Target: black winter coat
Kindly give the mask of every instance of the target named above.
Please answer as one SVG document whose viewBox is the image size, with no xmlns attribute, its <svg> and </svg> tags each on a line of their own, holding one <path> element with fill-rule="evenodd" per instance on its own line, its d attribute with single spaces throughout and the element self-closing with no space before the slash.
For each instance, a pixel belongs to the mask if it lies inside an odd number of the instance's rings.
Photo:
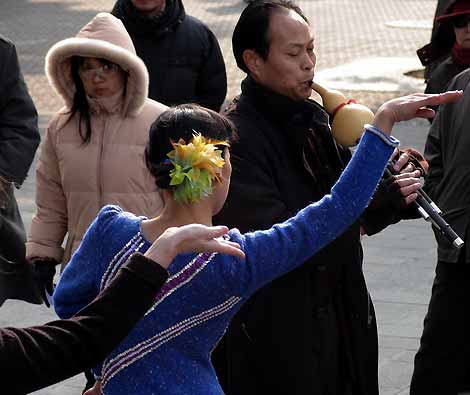
<svg viewBox="0 0 470 395">
<path fill-rule="evenodd" d="M 40 141 L 40 136 L 38 130 L 38 122 L 36 109 L 29 94 L 21 72 L 15 46 L 4 37 L 0 36 L 0 154 L 0 176 L 15 183 L 17 186 L 21 185 L 26 177 Z"/>
<path fill-rule="evenodd" d="M 466 261 L 470 263 L 470 234 L 468 230 L 470 222 L 470 141 L 469 128 L 470 116 L 468 110 L 470 106 L 470 69 L 466 69 L 452 80 L 449 86 L 449 90 L 464 90 L 464 96 L 457 102 L 440 106 L 439 111 L 431 126 L 425 146 L 425 156 L 429 163 L 429 172 L 426 177 L 424 187 L 426 191 L 442 210 L 445 219 L 465 242 L 464 246 Z M 453 247 L 446 237 L 439 232 L 435 230 L 435 234 L 438 244 L 438 260 L 446 262 L 457 262 L 462 251 Z"/>
<path fill-rule="evenodd" d="M 353 386 L 353 394 L 378 395 L 377 356 L 377 331 L 373 306 L 369 297 L 362 271 L 362 252 L 358 222 L 333 242 L 296 270 L 273 282 L 258 292 L 237 315 L 213 358 L 220 379 L 228 395 L 272 394 L 311 395 L 346 393 L 343 385 L 347 379 Z M 266 228 L 291 216 L 310 202 L 319 200 L 333 185 L 351 156 L 349 150 L 336 145 L 331 136 L 328 115 L 321 106 L 312 101 L 294 102 L 287 98 L 265 90 L 248 77 L 242 84 L 242 94 L 228 109 L 228 115 L 238 128 L 239 140 L 230 148 L 233 171 L 228 199 L 222 211 L 216 218 L 217 223 L 239 228 L 242 232 Z M 315 149 L 322 165 L 308 170 L 303 159 L 304 154 L 313 150 L 305 138 L 309 130 L 315 134 L 318 143 Z M 386 226 L 376 219 L 372 227 L 377 231 Z"/>
<path fill-rule="evenodd" d="M 0 306 L 6 298 L 17 298 L 32 302 L 37 300 L 32 289 L 32 282 L 27 282 L 24 258 L 25 254 L 25 232 L 14 194 L 13 185 L 20 186 L 26 177 L 40 141 L 38 126 L 37 112 L 28 91 L 21 72 L 15 46 L 8 40 L 0 35 L 0 177 L 5 181 L 0 189 Z M 17 265 L 10 262 L 21 263 Z"/>
<path fill-rule="evenodd" d="M 149 71 L 150 78 L 149 97 L 169 106 L 184 103 L 197 103 L 205 107 L 218 111 L 225 99 L 227 88 L 227 82 L 225 64 L 217 39 L 208 27 L 197 19 L 186 14 L 181 0 L 167 0 L 167 5 L 163 14 L 157 18 L 151 19 L 140 16 L 129 0 L 118 0 L 112 11 L 113 15 L 121 19 L 133 40 L 138 56 L 142 58 Z"/>
</svg>

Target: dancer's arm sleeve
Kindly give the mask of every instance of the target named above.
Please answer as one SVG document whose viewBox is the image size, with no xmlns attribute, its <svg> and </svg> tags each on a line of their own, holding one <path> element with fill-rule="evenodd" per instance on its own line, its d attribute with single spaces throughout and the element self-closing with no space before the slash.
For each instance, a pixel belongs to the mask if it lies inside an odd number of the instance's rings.
<svg viewBox="0 0 470 395">
<path fill-rule="evenodd" d="M 294 217 L 267 230 L 245 234 L 242 238 L 241 242 L 247 258 L 242 267 L 244 271 L 242 285 L 242 293 L 250 294 L 268 282 L 286 273 L 301 264 L 338 236 L 359 217 L 367 205 L 383 173 L 385 167 L 394 149 L 399 144 L 398 140 L 383 134 L 377 134 L 366 130 L 357 149 L 348 165 L 332 189 L 331 194 L 324 196 L 320 201 L 313 203 L 297 213 Z"/>
</svg>

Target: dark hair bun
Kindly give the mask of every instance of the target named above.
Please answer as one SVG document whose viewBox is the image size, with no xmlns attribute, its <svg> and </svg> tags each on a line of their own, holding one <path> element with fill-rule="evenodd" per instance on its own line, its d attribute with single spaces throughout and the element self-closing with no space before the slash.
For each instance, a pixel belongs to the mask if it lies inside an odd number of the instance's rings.
<svg viewBox="0 0 470 395">
<path fill-rule="evenodd" d="M 169 173 L 174 167 L 168 160 L 168 153 L 173 150 L 172 142 L 178 142 L 181 138 L 186 142 L 190 141 L 195 133 L 201 133 L 204 137 L 216 140 L 222 140 L 233 141 L 236 137 L 235 127 L 232 122 L 225 117 L 209 109 L 193 104 L 184 104 L 170 108 L 161 114 L 153 123 L 150 128 L 149 136 L 149 140 L 145 149 L 145 160 L 148 169 L 155 179 L 157 186 L 162 189 L 170 189 L 170 180 Z"/>
<path fill-rule="evenodd" d="M 152 175 L 158 188 L 162 189 L 166 189 L 170 188 L 171 179 L 169 174 L 174 167 L 172 163 L 168 161 L 164 161 L 159 163 L 154 163 L 149 160 L 149 148 L 147 145 L 145 152 L 146 165 L 149 171 Z"/>
</svg>

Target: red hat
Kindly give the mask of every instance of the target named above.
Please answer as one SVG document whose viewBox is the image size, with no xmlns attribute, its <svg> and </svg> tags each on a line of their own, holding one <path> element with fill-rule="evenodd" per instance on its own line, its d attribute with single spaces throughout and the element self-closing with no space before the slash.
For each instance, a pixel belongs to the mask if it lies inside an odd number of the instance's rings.
<svg viewBox="0 0 470 395">
<path fill-rule="evenodd" d="M 436 18 L 436 21 L 442 23 L 448 22 L 452 19 L 458 16 L 463 15 L 470 15 L 470 0 L 456 0 L 446 9 L 445 13 L 440 16 Z"/>
</svg>

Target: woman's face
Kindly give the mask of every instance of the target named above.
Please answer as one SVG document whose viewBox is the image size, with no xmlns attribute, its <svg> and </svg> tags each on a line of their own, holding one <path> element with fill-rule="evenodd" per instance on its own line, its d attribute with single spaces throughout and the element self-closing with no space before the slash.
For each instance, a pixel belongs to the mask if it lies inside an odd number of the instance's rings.
<svg viewBox="0 0 470 395">
<path fill-rule="evenodd" d="M 79 75 L 87 95 L 93 98 L 103 98 L 112 96 L 121 91 L 124 87 L 126 79 L 126 73 L 117 65 L 113 63 L 105 63 L 97 58 L 86 57 L 79 67 Z"/>
<path fill-rule="evenodd" d="M 470 49 L 470 15 L 462 15 L 453 19 L 453 23 L 455 36 L 456 36 L 456 41 L 461 47 L 466 49 Z"/>
<path fill-rule="evenodd" d="M 165 9 L 166 4 L 166 0 L 131 0 L 133 5 L 137 10 L 143 14 L 145 14 L 151 16 L 157 14 L 161 12 Z"/>
</svg>

